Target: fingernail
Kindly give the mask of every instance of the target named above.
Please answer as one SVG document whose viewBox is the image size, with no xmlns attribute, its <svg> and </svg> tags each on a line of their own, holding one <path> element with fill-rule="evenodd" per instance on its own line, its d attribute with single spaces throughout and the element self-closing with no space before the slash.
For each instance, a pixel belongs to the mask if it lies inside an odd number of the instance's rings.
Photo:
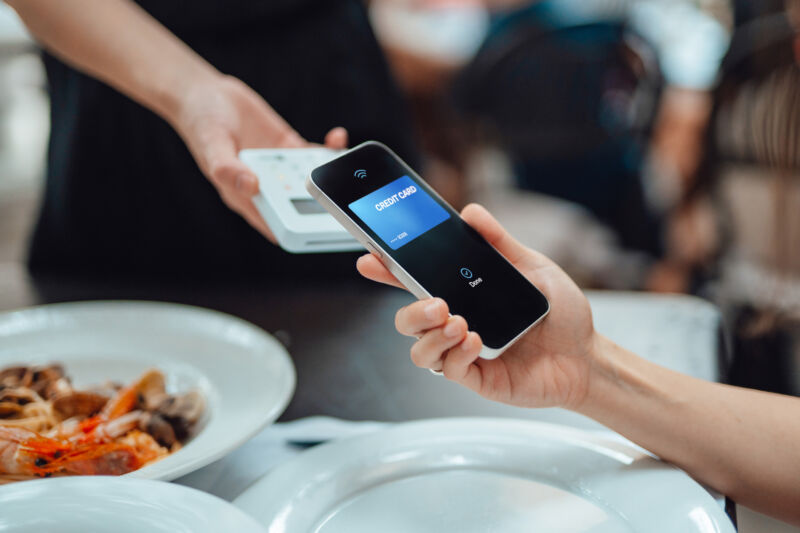
<svg viewBox="0 0 800 533">
<path fill-rule="evenodd" d="M 444 329 L 444 335 L 447 337 L 456 337 L 460 332 L 461 328 L 458 322 L 453 320 L 448 323 Z"/>
<path fill-rule="evenodd" d="M 439 316 L 440 303 L 438 301 L 434 301 L 426 306 L 424 310 L 424 315 L 430 320 L 436 320 Z"/>
</svg>

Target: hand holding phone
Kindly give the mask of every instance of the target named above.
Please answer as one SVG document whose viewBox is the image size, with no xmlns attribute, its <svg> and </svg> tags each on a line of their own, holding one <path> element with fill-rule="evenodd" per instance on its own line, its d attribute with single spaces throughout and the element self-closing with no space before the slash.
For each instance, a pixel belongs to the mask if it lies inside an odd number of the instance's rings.
<svg viewBox="0 0 800 533">
<path fill-rule="evenodd" d="M 420 299 L 437 296 L 447 301 L 450 313 L 462 316 L 470 329 L 477 332 L 482 340 L 481 357 L 488 359 L 497 357 L 547 314 L 550 306 L 542 293 L 482 236 L 470 226 L 420 177 L 385 146 L 369 141 L 313 170 L 306 183 L 309 193 L 354 236 L 381 261 L 391 274 Z"/>
<path fill-rule="evenodd" d="M 461 214 L 463 219 L 513 264 L 528 279 L 542 289 L 553 305 L 547 319 L 526 333 L 499 358 L 490 361 L 479 357 L 483 346 L 479 335 L 473 331 L 469 333 L 462 317 L 448 315 L 449 308 L 446 301 L 438 298 L 420 300 L 398 311 L 396 321 L 399 333 L 418 338 L 411 350 L 411 357 L 416 366 L 443 371 L 446 377 L 492 400 L 522 407 L 578 407 L 586 396 L 596 346 L 599 341 L 594 329 L 588 301 L 571 279 L 554 263 L 544 256 L 520 244 L 482 207 L 474 204 L 466 207 Z M 360 258 L 357 265 L 360 273 L 369 279 L 400 287 L 404 287 L 375 256 L 366 254 Z M 457 335 L 452 336 L 447 333 L 447 328 L 457 329 Z"/>
</svg>

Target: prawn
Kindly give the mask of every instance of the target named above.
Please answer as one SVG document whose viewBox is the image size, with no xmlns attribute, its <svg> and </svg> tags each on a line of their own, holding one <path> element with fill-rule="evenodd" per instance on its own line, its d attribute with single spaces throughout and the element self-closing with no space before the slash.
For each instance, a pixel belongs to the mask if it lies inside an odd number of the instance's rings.
<svg viewBox="0 0 800 533">
<path fill-rule="evenodd" d="M 140 468 L 149 457 L 143 456 L 131 445 L 120 443 L 75 443 L 42 436 L 32 431 L 20 428 L 0 427 L 0 474 L 9 474 L 45 477 L 55 474 L 114 475 L 121 475 Z"/>
<path fill-rule="evenodd" d="M 99 416 L 92 417 L 84 420 L 68 419 L 57 426 L 47 433 L 47 437 L 78 443 L 103 443 L 112 441 L 138 427 L 144 413 L 140 411 L 132 411 L 111 420 L 105 420 Z"/>
<path fill-rule="evenodd" d="M 109 400 L 100 412 L 96 415 L 83 420 L 67 419 L 49 432 L 47 436 L 78 442 L 107 442 L 123 435 L 137 426 L 143 413 L 135 409 L 141 403 L 144 393 L 153 388 L 163 389 L 163 376 L 158 370 L 148 370 L 137 381 L 119 390 L 115 396 Z"/>
</svg>

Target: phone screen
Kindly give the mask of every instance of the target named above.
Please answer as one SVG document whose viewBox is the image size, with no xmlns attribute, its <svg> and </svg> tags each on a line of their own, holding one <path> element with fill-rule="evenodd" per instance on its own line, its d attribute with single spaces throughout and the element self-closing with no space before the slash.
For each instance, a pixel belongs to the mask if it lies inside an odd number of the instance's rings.
<svg viewBox="0 0 800 533">
<path fill-rule="evenodd" d="M 377 144 L 367 144 L 315 170 L 311 179 L 330 198 L 396 262 L 432 295 L 441 297 L 448 303 L 451 313 L 464 316 L 471 330 L 479 333 L 485 345 L 494 349 L 502 348 L 548 311 L 548 304 L 542 293 L 492 247 L 422 180 L 393 154 Z"/>
</svg>

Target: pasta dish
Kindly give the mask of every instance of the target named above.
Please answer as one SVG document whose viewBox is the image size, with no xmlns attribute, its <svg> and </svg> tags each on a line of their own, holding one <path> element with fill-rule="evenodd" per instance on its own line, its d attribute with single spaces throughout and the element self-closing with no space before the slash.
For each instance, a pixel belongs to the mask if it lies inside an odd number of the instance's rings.
<svg viewBox="0 0 800 533">
<path fill-rule="evenodd" d="M 204 399 L 196 390 L 176 396 L 166 392 L 164 375 L 156 369 L 150 369 L 134 382 L 126 386 L 110 383 L 83 390 L 74 388 L 61 365 L 52 364 L 44 366 L 13 366 L 0 370 L 0 484 L 33 478 L 68 475 L 121 475 L 138 469 L 176 451 L 193 433 L 204 410 Z"/>
</svg>

